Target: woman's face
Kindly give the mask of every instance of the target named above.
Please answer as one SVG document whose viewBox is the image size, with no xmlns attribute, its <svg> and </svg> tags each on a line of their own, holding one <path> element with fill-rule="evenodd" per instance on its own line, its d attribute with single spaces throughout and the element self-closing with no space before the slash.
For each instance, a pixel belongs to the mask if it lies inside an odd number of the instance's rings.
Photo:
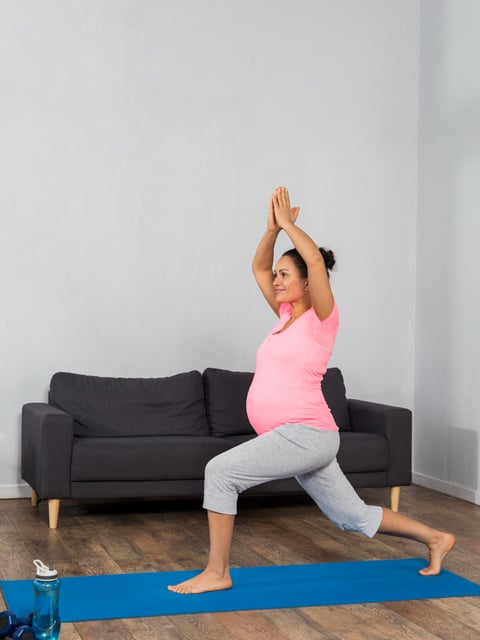
<svg viewBox="0 0 480 640">
<path fill-rule="evenodd" d="M 276 300 L 279 304 L 283 302 L 288 303 L 293 303 L 304 299 L 307 294 L 306 284 L 307 280 L 301 276 L 292 258 L 288 256 L 282 256 L 278 261 L 275 269 L 273 273 L 274 275 L 273 286 Z"/>
</svg>

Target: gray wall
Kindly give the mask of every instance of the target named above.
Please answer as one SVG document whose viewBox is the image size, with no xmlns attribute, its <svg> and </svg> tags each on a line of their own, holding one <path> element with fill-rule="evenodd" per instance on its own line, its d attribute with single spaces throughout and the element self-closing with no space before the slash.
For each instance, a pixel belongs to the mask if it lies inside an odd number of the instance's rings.
<svg viewBox="0 0 480 640">
<path fill-rule="evenodd" d="M 474 0 L 441 2 L 430 0 L 421 2 L 418 227 L 417 289 L 416 310 L 414 481 L 480 504 L 480 426 L 478 396 L 480 381 L 480 251 L 480 75 L 477 70 L 480 53 L 478 30 L 480 23 L 480 4 Z"/>
<path fill-rule="evenodd" d="M 250 276 L 250 260 L 264 226 L 269 195 L 277 184 L 287 184 L 301 210 L 300 223 L 320 242 L 337 252 L 338 267 L 333 283 L 343 319 L 332 363 L 343 367 L 349 395 L 414 407 L 414 279 L 416 238 L 419 3 L 415 0 L 266 1 L 128 0 L 4 0 L 0 5 L 0 165 L 2 181 L 0 192 L 2 293 L 0 383 L 0 497 L 26 495 L 19 477 L 19 417 L 23 402 L 44 400 L 52 372 L 66 370 L 100 375 L 159 376 L 210 366 L 252 370 L 256 347 L 274 321 Z"/>
</svg>

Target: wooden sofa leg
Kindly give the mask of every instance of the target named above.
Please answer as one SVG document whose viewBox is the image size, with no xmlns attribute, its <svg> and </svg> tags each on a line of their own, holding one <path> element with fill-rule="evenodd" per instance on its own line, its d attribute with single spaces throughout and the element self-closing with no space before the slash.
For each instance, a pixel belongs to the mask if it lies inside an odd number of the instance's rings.
<svg viewBox="0 0 480 640">
<path fill-rule="evenodd" d="M 48 499 L 49 525 L 49 529 L 56 529 L 58 526 L 58 522 L 60 503 L 60 499 Z"/>
<path fill-rule="evenodd" d="M 400 496 L 400 486 L 390 487 L 390 494 L 391 510 L 395 512 L 398 512 L 399 508 Z"/>
<path fill-rule="evenodd" d="M 33 507 L 37 507 L 39 503 L 39 497 L 35 490 L 33 489 L 32 488 L 31 495 L 31 506 Z"/>
</svg>

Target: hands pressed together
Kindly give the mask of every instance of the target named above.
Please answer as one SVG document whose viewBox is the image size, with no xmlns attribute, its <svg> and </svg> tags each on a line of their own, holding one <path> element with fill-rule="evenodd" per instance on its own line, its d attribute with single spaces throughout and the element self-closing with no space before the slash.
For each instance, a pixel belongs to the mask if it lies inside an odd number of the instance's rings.
<svg viewBox="0 0 480 640">
<path fill-rule="evenodd" d="M 288 189 L 282 186 L 276 189 L 272 195 L 270 200 L 268 212 L 268 229 L 272 231 L 282 229 L 289 224 L 295 223 L 299 213 L 299 207 L 291 207 Z"/>
</svg>

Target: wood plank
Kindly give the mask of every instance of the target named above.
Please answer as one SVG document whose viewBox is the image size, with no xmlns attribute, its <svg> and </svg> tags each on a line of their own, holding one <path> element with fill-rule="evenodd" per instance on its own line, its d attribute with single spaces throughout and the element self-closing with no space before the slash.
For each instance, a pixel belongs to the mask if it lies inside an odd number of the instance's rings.
<svg viewBox="0 0 480 640">
<path fill-rule="evenodd" d="M 215 618 L 222 624 L 239 640 L 251 640 L 251 638 L 261 638 L 264 640 L 288 640 L 288 637 L 275 625 L 270 622 L 267 618 L 257 611 L 248 611 L 244 612 L 224 612 L 215 614 Z"/>
<path fill-rule="evenodd" d="M 401 617 L 407 619 L 435 636 L 444 640 L 478 640 L 480 636 L 480 624 L 475 627 L 471 626 L 464 621 L 452 616 L 439 605 L 440 601 L 434 601 L 427 600 L 423 601 L 413 601 L 389 603 L 385 606 Z M 454 606 L 457 611 L 458 604 Z"/>
<path fill-rule="evenodd" d="M 216 614 L 203 614 L 199 615 L 171 616 L 169 619 L 181 635 L 182 640 L 198 640 L 201 638 L 208 638 L 208 640 L 238 640 L 236 634 L 223 625 L 218 619 Z"/>
<path fill-rule="evenodd" d="M 390 611 L 383 605 L 366 604 L 364 605 L 354 605 L 339 607 L 315 607 L 304 610 L 306 614 L 319 622 L 322 626 L 326 625 L 330 630 L 335 632 L 340 640 L 363 640 L 367 637 L 371 640 L 435 640 L 436 636 L 418 626 L 407 619 Z"/>
<path fill-rule="evenodd" d="M 303 640 L 336 640 L 337 637 L 329 630 L 321 626 L 312 618 L 304 614 L 303 610 L 297 609 L 274 609 L 262 611 L 262 616 L 274 624 L 288 639 Z"/>
<path fill-rule="evenodd" d="M 443 599 L 436 601 L 436 605 L 439 609 L 447 614 L 451 618 L 461 622 L 471 628 L 476 630 L 480 637 L 480 597 L 475 598 L 459 598 Z"/>
</svg>

